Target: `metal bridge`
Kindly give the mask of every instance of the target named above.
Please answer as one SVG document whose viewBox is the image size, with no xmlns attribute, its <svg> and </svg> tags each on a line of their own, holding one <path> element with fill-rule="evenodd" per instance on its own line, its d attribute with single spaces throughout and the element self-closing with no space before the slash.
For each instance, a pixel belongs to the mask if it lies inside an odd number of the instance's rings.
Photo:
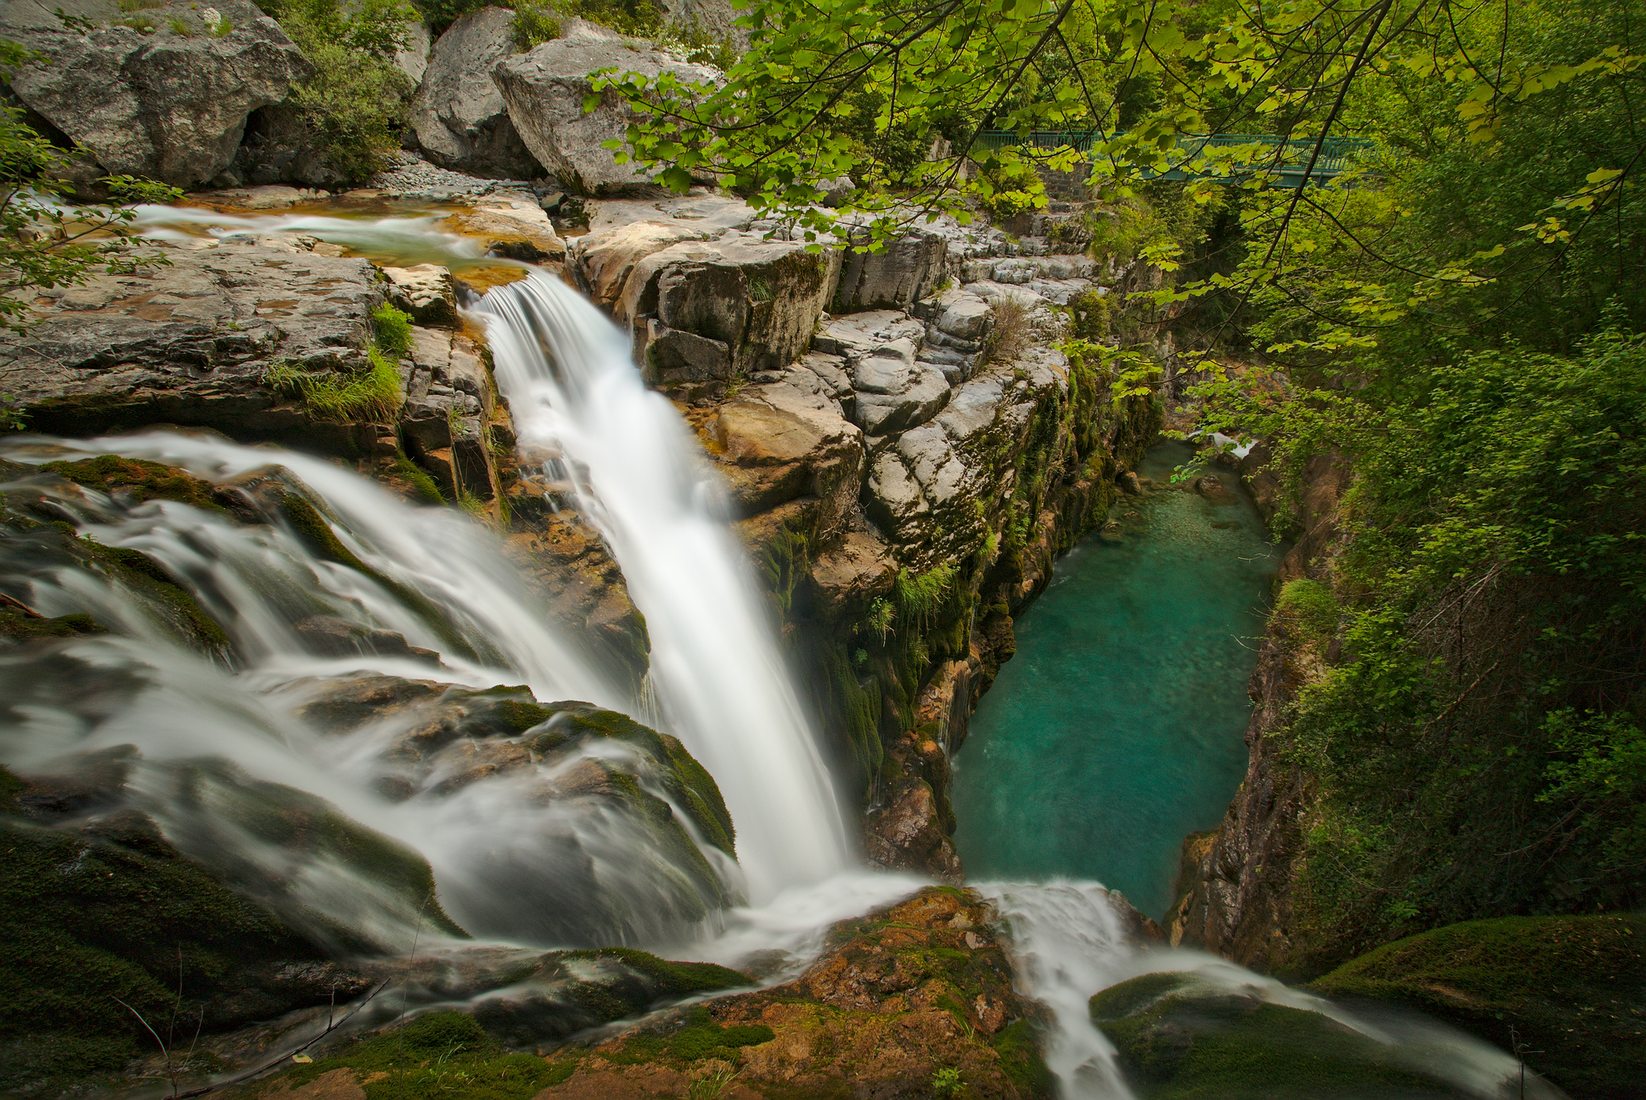
<svg viewBox="0 0 1646 1100">
<path fill-rule="evenodd" d="M 1305 183 L 1305 170 L 1318 139 L 1239 134 L 1192 135 L 1178 135 L 1172 160 L 1180 166 L 1164 171 L 1144 171 L 1146 178 L 1172 180 L 1211 180 L 1228 181 L 1260 173 L 1273 174 L 1278 185 L 1296 187 Z M 1017 146 L 1048 152 L 1067 147 L 1088 155 L 1096 144 L 1120 135 L 1090 130 L 1039 130 L 1021 134 L 1011 131 L 987 130 L 980 133 L 975 145 L 985 151 Z M 1355 154 L 1372 146 L 1366 139 L 1327 136 L 1306 181 L 1310 183 L 1325 182 L 1349 168 Z M 1247 153 L 1196 165 L 1205 150 L 1245 149 Z"/>
</svg>

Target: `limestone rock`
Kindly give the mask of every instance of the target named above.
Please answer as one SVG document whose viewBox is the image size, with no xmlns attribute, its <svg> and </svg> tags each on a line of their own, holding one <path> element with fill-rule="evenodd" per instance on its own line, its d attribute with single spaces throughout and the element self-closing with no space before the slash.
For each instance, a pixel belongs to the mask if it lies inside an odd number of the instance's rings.
<svg viewBox="0 0 1646 1100">
<path fill-rule="evenodd" d="M 531 178 L 542 173 L 518 133 L 492 76 L 493 69 L 513 52 L 513 13 L 505 8 L 487 7 L 463 15 L 446 30 L 434 45 L 425 73 L 411 106 L 411 125 L 420 148 L 438 165 L 475 174 L 503 178 Z"/>
<path fill-rule="evenodd" d="M 739 510 L 748 515 L 806 496 L 819 502 L 812 528 L 831 534 L 839 528 L 856 501 L 862 477 L 864 454 L 861 432 L 842 416 L 837 404 L 814 388 L 809 390 L 789 381 L 748 386 L 721 407 L 712 424 L 711 451 L 726 473 Z"/>
<path fill-rule="evenodd" d="M 604 68 L 656 77 L 666 70 L 687 81 L 715 81 L 721 75 L 712 68 L 690 64 L 660 50 L 636 45 L 609 31 L 579 21 L 567 28 L 564 37 L 541 44 L 496 66 L 492 73 L 520 137 L 540 165 L 575 190 L 587 194 L 611 194 L 651 184 L 650 176 L 631 164 L 618 165 L 613 152 L 602 147 L 605 141 L 623 138 L 634 113 L 613 93 L 606 92 L 593 112 L 584 113 L 584 99 L 591 93 L 590 76 Z"/>
<path fill-rule="evenodd" d="M 869 860 L 875 865 L 893 869 L 929 871 L 946 877 L 957 877 L 960 873 L 960 862 L 941 820 L 933 790 L 927 781 L 916 779 L 901 783 L 885 806 L 871 813 L 866 826 L 865 843 Z"/>
<path fill-rule="evenodd" d="M 840 281 L 832 305 L 833 312 L 841 313 L 889 307 L 907 309 L 931 292 L 943 275 L 947 242 L 942 235 L 922 228 L 911 228 L 894 237 L 880 252 L 848 251 L 843 261 Z"/>
<path fill-rule="evenodd" d="M 812 578 L 827 608 L 837 613 L 851 607 L 864 607 L 875 597 L 887 595 L 891 591 L 897 570 L 897 564 L 884 540 L 871 530 L 855 529 L 847 532 L 836 546 L 818 555 L 813 561 Z"/>
<path fill-rule="evenodd" d="M 394 53 L 393 63 L 407 78 L 412 88 L 419 88 L 428 69 L 432 46 L 430 30 L 421 18 L 411 18 L 404 26 L 405 33 L 403 45 Z"/>
<path fill-rule="evenodd" d="M 114 0 L 71 0 L 64 9 L 95 24 L 88 31 L 69 26 L 51 12 L 56 5 L 24 3 L 0 4 L 0 38 L 11 39 L 43 55 L 46 60 L 22 65 L 9 77 L 12 94 L 95 159 L 105 173 L 141 175 L 186 188 L 205 184 L 228 168 L 239 146 L 249 112 L 282 101 L 293 82 L 306 77 L 310 66 L 276 23 L 248 0 L 215 0 L 213 7 L 229 30 L 214 34 L 195 5 L 176 0 L 144 8 L 140 14 L 158 28 L 148 34 L 116 22 L 124 16 Z M 171 28 L 174 19 L 192 28 L 186 36 Z"/>
<path fill-rule="evenodd" d="M 311 129 L 297 106 L 284 102 L 254 110 L 247 119 L 243 138 L 224 179 L 252 185 L 299 184 L 308 187 L 336 188 L 351 182 L 315 146 Z"/>
<path fill-rule="evenodd" d="M 730 0 L 666 0 L 666 26 L 681 33 L 698 36 L 711 41 L 729 43 L 737 50 L 747 50 L 749 41 L 748 31 L 736 25 L 739 13 Z"/>
<path fill-rule="evenodd" d="M 452 328 L 457 322 L 457 304 L 455 282 L 448 268 L 433 264 L 420 264 L 407 268 L 385 267 L 382 272 L 388 283 L 389 298 L 399 308 L 409 314 L 417 324 Z"/>
<path fill-rule="evenodd" d="M 500 478 L 488 439 L 497 410 L 480 347 L 463 333 L 414 327 L 406 386 L 406 401 L 400 416 L 400 431 L 411 458 L 434 476 L 449 499 L 467 495 L 489 501 L 500 494 Z"/>
<path fill-rule="evenodd" d="M 763 239 L 749 234 L 731 234 L 712 241 L 684 241 L 644 257 L 631 269 L 615 312 L 635 330 L 637 351 L 648 381 L 663 388 L 689 392 L 762 370 L 783 368 L 805 351 L 836 274 L 834 255 L 809 253 L 798 243 Z"/>
<path fill-rule="evenodd" d="M 242 439 L 303 440 L 330 450 L 355 451 L 374 435 L 367 424 L 320 424 L 264 381 L 265 372 L 278 363 L 306 371 L 363 370 L 372 309 L 383 299 L 374 270 L 367 262 L 226 241 L 213 247 L 163 247 L 170 266 L 133 274 L 96 276 L 81 285 L 40 291 L 33 302 L 39 319 L 28 331 L 29 355 L 0 358 L 0 387 L 26 410 L 32 427 L 45 432 L 79 435 L 155 423 L 208 426 Z"/>
<path fill-rule="evenodd" d="M 883 393 L 859 390 L 855 404 L 854 417 L 869 435 L 882 435 L 903 431 L 924 423 L 937 414 L 949 400 L 950 385 L 940 370 L 920 363 L 911 372 L 906 386 L 897 392 Z"/>
<path fill-rule="evenodd" d="M 479 239 L 492 254 L 531 263 L 560 260 L 565 256 L 566 247 L 546 213 L 533 200 L 517 195 L 501 194 L 479 197 L 470 209 L 455 213 L 446 219 L 447 226 L 457 232 Z"/>
<path fill-rule="evenodd" d="M 570 1076 L 540 1093 L 540 1098 L 680 1096 L 720 1067 L 736 1067 L 729 1096 L 890 1097 L 928 1096 L 940 1071 L 953 1070 L 972 1095 L 1010 1100 L 1050 1094 L 1052 1080 L 1028 1036 L 1038 1011 L 1015 991 L 1003 936 L 989 907 L 972 891 L 928 888 L 893 906 L 838 924 L 828 933 L 826 952 L 795 980 L 767 989 L 716 998 L 694 1009 L 673 1010 L 651 1018 L 626 1034 L 557 1049 L 555 1057 L 575 1063 Z M 651 1053 L 682 1035 L 719 1035 L 736 1061 L 706 1058 L 697 1066 Z"/>
</svg>

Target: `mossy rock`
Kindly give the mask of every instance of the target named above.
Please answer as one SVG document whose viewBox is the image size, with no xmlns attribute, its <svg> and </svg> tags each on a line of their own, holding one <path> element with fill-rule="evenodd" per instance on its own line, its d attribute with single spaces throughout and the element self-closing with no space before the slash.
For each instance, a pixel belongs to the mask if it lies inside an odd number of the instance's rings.
<svg viewBox="0 0 1646 1100">
<path fill-rule="evenodd" d="M 621 713 L 579 703 L 554 704 L 555 715 L 569 722 L 574 735 L 589 734 L 625 741 L 647 753 L 661 765 L 670 797 L 687 812 L 705 840 L 727 854 L 735 857 L 735 833 L 731 818 L 718 787 L 710 773 L 673 736 L 659 733 Z"/>
<path fill-rule="evenodd" d="M 227 881 L 258 883 L 268 878 L 264 870 L 221 840 L 225 830 L 241 831 L 259 845 L 271 846 L 291 863 L 333 865 L 346 869 L 351 880 L 372 887 L 357 893 L 372 901 L 359 903 L 412 929 L 420 927 L 460 938 L 468 934 L 441 908 L 432 871 L 420 853 L 352 819 L 324 799 L 284 785 L 254 779 L 227 763 L 201 763 L 180 770 L 171 799 L 171 812 L 181 826 L 190 812 L 198 819 L 200 843 L 192 849 Z M 286 893 L 282 881 L 269 881 L 261 896 L 266 903 L 320 939 L 340 949 L 373 951 L 385 948 L 354 927 L 342 908 L 320 912 L 295 907 L 301 902 Z"/>
<path fill-rule="evenodd" d="M 468 1100 L 523 1100 L 569 1077 L 574 1068 L 534 1054 L 507 1050 L 472 1017 L 458 1012 L 434 1012 L 418 1016 L 397 1027 L 361 1039 L 307 1065 L 296 1066 L 262 1084 L 245 1090 L 244 1096 L 280 1096 L 320 1078 L 355 1086 L 340 1094 L 363 1092 L 368 1100 L 423 1100 L 435 1096 L 460 1096 Z"/>
<path fill-rule="evenodd" d="M 28 614 L 16 607 L 0 603 L 0 639 L 22 642 L 40 639 L 63 639 L 103 633 L 105 629 L 89 615 L 79 613 L 49 618 Z"/>
<path fill-rule="evenodd" d="M 144 818 L 128 812 L 77 832 L 43 827 L 15 815 L 26 799 L 27 784 L 0 770 L 0 851 L 0 1036 L 0 1094 L 57 1095 L 67 1088 L 115 1082 L 130 1060 L 153 1049 L 136 1013 L 165 1031 L 169 1025 L 191 1036 L 203 1012 L 207 1033 L 273 1017 L 305 1005 L 325 1003 L 339 975 L 321 963 L 322 950 L 258 903 L 224 888 L 210 873 L 178 852 Z"/>
<path fill-rule="evenodd" d="M 205 510 L 224 511 L 217 489 L 210 483 L 179 469 L 150 461 L 109 454 L 87 459 L 47 463 L 41 467 L 77 484 L 113 496 L 124 497 L 140 503 L 158 499 L 178 502 Z"/>
<path fill-rule="evenodd" d="M 1517 1039 L 1529 1047 L 1528 1064 L 1575 1097 L 1623 1100 L 1639 1096 L 1646 1077 L 1646 913 L 1498 918 L 1455 924 L 1387 944 L 1353 960 L 1312 983 L 1314 990 L 1335 997 L 1364 998 L 1417 1006 L 1507 1049 Z"/>
<path fill-rule="evenodd" d="M 1398 1049 L 1367 1038 L 1317 1013 L 1269 1003 L 1255 996 L 1204 987 L 1190 974 L 1151 974 L 1121 983 L 1094 996 L 1089 1003 L 1092 1021 L 1115 1045 L 1121 1065 L 1141 1100 L 1415 1100 L 1459 1097 L 1458 1089 L 1424 1073 L 1399 1056 Z"/>
<path fill-rule="evenodd" d="M 749 986 L 753 981 L 744 974 L 714 964 L 670 961 L 637 949 L 608 947 L 599 949 L 552 952 L 541 957 L 529 970 L 510 976 L 510 980 L 496 983 L 510 987 L 503 995 L 481 999 L 472 1010 L 487 1031 L 504 1042 L 525 1046 L 562 1038 L 691 996 Z"/>
<path fill-rule="evenodd" d="M 653 1029 L 638 1032 L 626 1038 L 621 1046 L 604 1052 L 607 1060 L 622 1065 L 657 1063 L 681 1064 L 709 1059 L 736 1060 L 739 1048 L 773 1041 L 775 1033 L 764 1025 L 721 1025 L 706 1010 L 698 1008 Z"/>
</svg>

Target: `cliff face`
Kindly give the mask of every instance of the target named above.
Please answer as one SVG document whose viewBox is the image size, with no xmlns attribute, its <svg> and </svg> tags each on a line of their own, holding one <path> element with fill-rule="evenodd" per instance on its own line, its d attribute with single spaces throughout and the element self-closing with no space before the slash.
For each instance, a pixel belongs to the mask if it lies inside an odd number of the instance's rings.
<svg viewBox="0 0 1646 1100">
<path fill-rule="evenodd" d="M 1285 972 L 1297 962 L 1297 946 L 1290 937 L 1292 894 L 1308 802 L 1307 778 L 1285 758 L 1274 735 L 1285 727 L 1295 695 L 1323 666 L 1316 644 L 1294 626 L 1282 600 L 1271 617 L 1249 688 L 1255 706 L 1245 736 L 1250 755 L 1246 775 L 1220 826 L 1186 841 L 1179 902 L 1168 922 L 1171 943 L 1199 946 L 1259 970 Z M 1282 562 L 1277 580 L 1282 584 L 1300 579 L 1321 580 L 1327 575 L 1336 548 L 1338 504 L 1348 482 L 1347 468 L 1335 455 L 1313 459 L 1305 476 L 1307 488 L 1298 510 L 1300 534 Z M 1247 460 L 1247 471 L 1262 510 L 1273 513 L 1275 488 L 1272 477 L 1262 472 L 1263 454 L 1256 452 Z"/>
</svg>

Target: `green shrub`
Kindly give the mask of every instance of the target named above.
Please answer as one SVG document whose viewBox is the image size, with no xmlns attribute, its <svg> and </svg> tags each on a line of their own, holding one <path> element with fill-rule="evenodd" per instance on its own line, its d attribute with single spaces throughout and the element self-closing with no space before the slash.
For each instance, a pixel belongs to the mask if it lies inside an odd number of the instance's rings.
<svg viewBox="0 0 1646 1100">
<path fill-rule="evenodd" d="M 273 15 L 315 68 L 314 75 L 295 89 L 290 101 L 298 110 L 312 147 L 326 167 L 346 182 L 361 181 L 382 168 L 388 155 L 398 149 L 413 88 L 409 79 L 393 64 L 393 53 L 404 45 L 407 25 L 418 17 L 415 9 L 401 0 L 360 0 L 346 5 L 339 0 L 261 0 L 263 9 Z"/>
<path fill-rule="evenodd" d="M 646 37 L 655 37 L 662 31 L 665 8 L 655 0 L 565 0 L 559 6 L 564 15 L 580 17 L 625 34 Z"/>
<path fill-rule="evenodd" d="M 1339 617 L 1338 603 L 1326 584 L 1306 578 L 1297 578 L 1284 584 L 1276 601 L 1274 615 L 1300 640 L 1315 640 L 1329 636 L 1335 628 Z"/>
<path fill-rule="evenodd" d="M 561 24 L 553 9 L 541 0 L 516 0 L 512 28 L 515 47 L 521 51 L 527 51 L 538 45 L 559 38 L 562 32 Z"/>
<path fill-rule="evenodd" d="M 972 187 L 979 204 L 993 222 L 1002 222 L 1031 210 L 1042 209 L 1048 204 L 1044 184 L 1033 164 L 1022 159 L 1015 150 L 1002 150 L 998 155 L 983 162 Z"/>
</svg>

